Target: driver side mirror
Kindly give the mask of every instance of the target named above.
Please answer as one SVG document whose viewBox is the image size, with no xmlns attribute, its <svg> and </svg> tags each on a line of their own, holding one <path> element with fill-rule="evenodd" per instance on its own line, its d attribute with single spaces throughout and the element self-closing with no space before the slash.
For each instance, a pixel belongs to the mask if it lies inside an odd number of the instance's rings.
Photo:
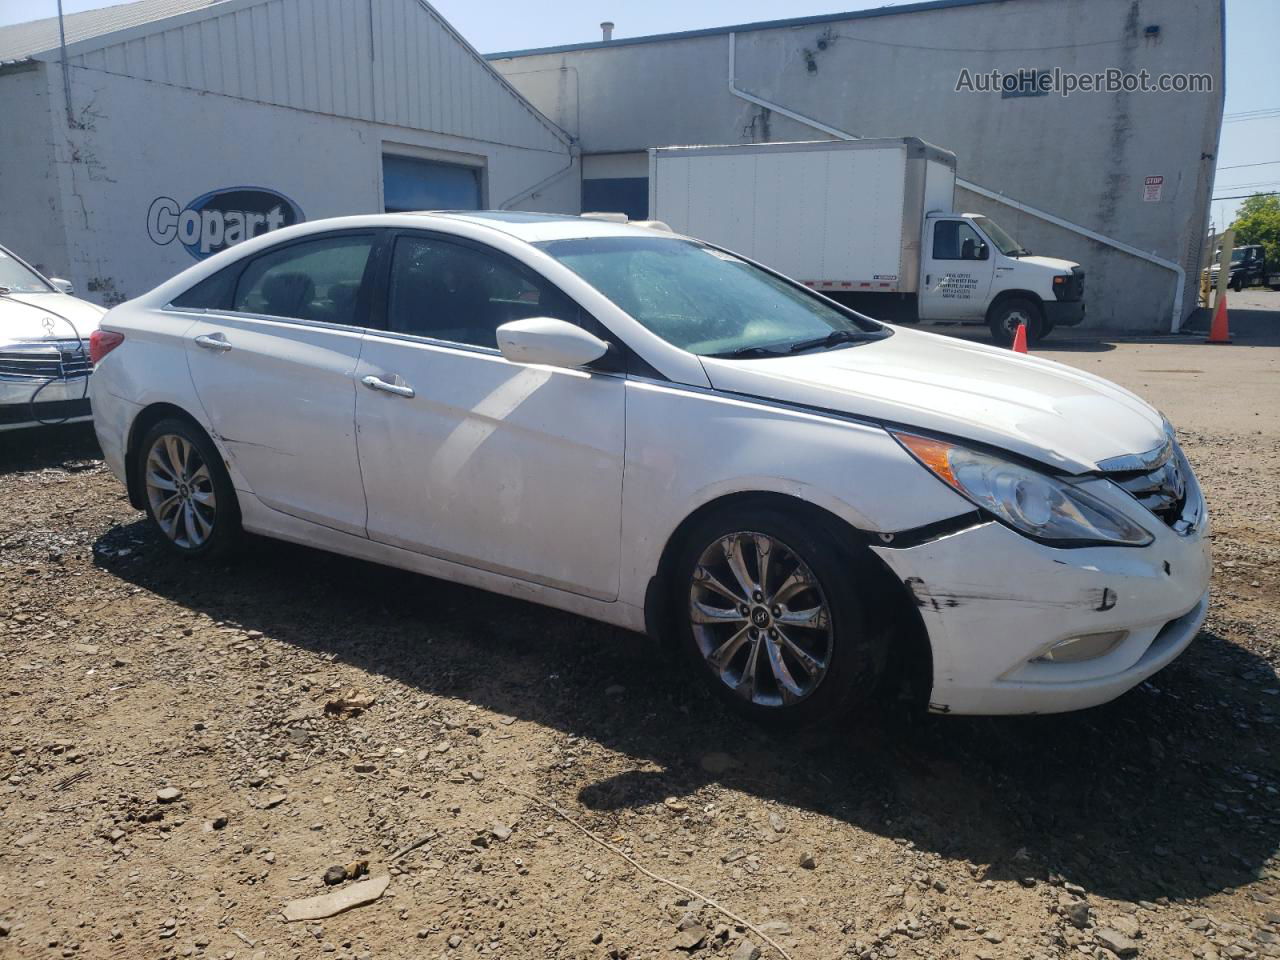
<svg viewBox="0 0 1280 960">
<path fill-rule="evenodd" d="M 609 351 L 609 344 L 574 324 L 550 317 L 536 317 L 512 321 L 501 325 L 496 330 L 498 347 L 504 358 L 512 362 L 570 368 L 582 367 L 604 356 Z"/>
<path fill-rule="evenodd" d="M 58 292 L 69 295 L 74 294 L 75 289 L 72 282 L 65 279 L 50 276 L 49 281 Z"/>
<path fill-rule="evenodd" d="M 981 261 L 989 259 L 990 253 L 988 244 L 979 240 L 976 246 L 975 259 Z"/>
</svg>

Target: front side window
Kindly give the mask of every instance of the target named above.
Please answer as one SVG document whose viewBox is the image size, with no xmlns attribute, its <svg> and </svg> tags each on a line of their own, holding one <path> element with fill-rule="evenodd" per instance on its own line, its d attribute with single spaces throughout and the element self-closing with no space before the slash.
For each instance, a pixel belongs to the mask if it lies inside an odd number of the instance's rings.
<svg viewBox="0 0 1280 960">
<path fill-rule="evenodd" d="M 241 312 L 357 326 L 356 306 L 361 283 L 373 244 L 373 235 L 347 235 L 299 242 L 259 255 L 245 267 L 236 285 L 232 309 Z"/>
<path fill-rule="evenodd" d="M 975 230 L 963 221 L 946 220 L 935 223 L 933 239 L 933 260 L 980 260 L 981 239 Z"/>
<path fill-rule="evenodd" d="M 737 257 L 695 241 L 672 237 L 612 236 L 542 242 L 535 245 L 569 268 L 636 320 L 669 343 L 694 354 L 710 356 L 745 356 L 754 353 L 781 353 L 807 346 L 816 338 L 879 338 L 884 328 L 873 321 L 841 309 Z"/>
<path fill-rule="evenodd" d="M 53 292 L 53 288 L 38 274 L 0 248 L 0 288 L 15 293 L 40 293 Z"/>
<path fill-rule="evenodd" d="M 513 320 L 549 316 L 572 321 L 576 312 L 561 292 L 502 257 L 475 248 L 430 237 L 402 236 L 396 240 L 392 260 L 387 310 L 388 328 L 394 332 L 412 334 L 467 345 L 496 348 L 496 327 Z"/>
</svg>

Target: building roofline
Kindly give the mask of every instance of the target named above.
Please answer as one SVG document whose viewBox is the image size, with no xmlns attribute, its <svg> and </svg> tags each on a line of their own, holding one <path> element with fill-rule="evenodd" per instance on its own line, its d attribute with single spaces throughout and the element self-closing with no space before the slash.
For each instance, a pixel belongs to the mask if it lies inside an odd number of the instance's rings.
<svg viewBox="0 0 1280 960">
<path fill-rule="evenodd" d="M 918 2 L 848 12 L 755 22 L 717 27 L 625 38 L 497 52 L 484 55 L 487 60 L 509 59 L 535 55 L 582 51 L 715 36 L 843 21 L 865 19 L 1009 2 L 1011 0 L 922 0 Z"/>
<path fill-rule="evenodd" d="M 207 0 L 206 4 L 191 9 L 168 13 L 150 19 L 113 26 L 101 32 L 68 41 L 65 48 L 68 59 L 96 51 L 109 46 L 146 36 L 159 30 L 165 30 L 222 15 L 230 11 L 257 5 L 264 0 Z M 32 51 L 23 59 L 45 61 L 57 60 L 61 56 L 62 46 L 55 42 L 48 46 Z M 70 17 L 96 13 L 109 7 L 98 7 L 66 15 Z M 57 20 L 57 16 L 43 19 Z M 118 6 L 127 7 L 127 3 Z"/>
<path fill-rule="evenodd" d="M 221 16 L 231 12 L 266 4 L 270 0 L 207 0 L 203 6 L 120 26 L 66 44 L 65 48 L 68 59 L 162 31 Z M 522 107 L 561 144 L 572 151 L 574 138 L 541 112 L 504 76 L 490 65 L 485 57 L 427 0 L 410 0 L 436 21 L 443 30 Z M 62 54 L 62 47 L 56 44 L 11 60 L 0 61 L 0 68 L 8 69 L 35 61 L 56 61 Z M 97 12 L 91 9 L 70 16 Z"/>
</svg>

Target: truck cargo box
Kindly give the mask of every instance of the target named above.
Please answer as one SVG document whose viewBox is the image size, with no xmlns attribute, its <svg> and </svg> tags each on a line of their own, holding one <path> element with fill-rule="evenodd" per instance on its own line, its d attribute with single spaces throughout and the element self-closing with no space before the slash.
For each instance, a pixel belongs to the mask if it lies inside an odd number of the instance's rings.
<svg viewBox="0 0 1280 960">
<path fill-rule="evenodd" d="M 925 213 L 953 209 L 956 155 L 914 137 L 861 140 L 651 148 L 649 215 L 670 225 L 672 229 L 748 256 L 822 291 L 915 293 L 918 285 L 921 225 Z"/>
</svg>

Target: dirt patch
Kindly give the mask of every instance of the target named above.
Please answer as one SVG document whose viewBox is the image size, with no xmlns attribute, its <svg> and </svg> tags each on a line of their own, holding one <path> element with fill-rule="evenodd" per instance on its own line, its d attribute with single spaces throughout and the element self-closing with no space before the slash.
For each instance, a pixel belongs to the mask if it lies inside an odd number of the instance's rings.
<svg viewBox="0 0 1280 960">
<path fill-rule="evenodd" d="M 770 737 L 725 714 L 643 638 L 505 598 L 265 540 L 232 566 L 174 564 L 100 463 L 89 430 L 66 428 L 6 438 L 0 456 L 0 852 L 0 955 L 28 957 L 750 957 L 761 939 L 701 901 L 657 883 L 506 784 L 551 802 L 644 867 L 718 901 L 798 958 L 992 957 L 1280 957 L 1280 678 L 1280 444 L 1253 431 L 1189 432 L 1186 446 L 1211 497 L 1217 567 L 1213 607 L 1203 635 L 1172 667 L 1110 706 L 1070 716 L 998 719 L 932 718 L 891 706 L 825 738 Z M 320 921 L 283 923 L 284 905 L 366 880 L 325 884 L 326 871 L 362 862 L 391 883 L 375 901 Z M 1129 368 L 1139 379 L 1155 357 L 1137 350 Z M 1162 368 L 1206 365 L 1199 356 L 1157 361 Z"/>
</svg>

